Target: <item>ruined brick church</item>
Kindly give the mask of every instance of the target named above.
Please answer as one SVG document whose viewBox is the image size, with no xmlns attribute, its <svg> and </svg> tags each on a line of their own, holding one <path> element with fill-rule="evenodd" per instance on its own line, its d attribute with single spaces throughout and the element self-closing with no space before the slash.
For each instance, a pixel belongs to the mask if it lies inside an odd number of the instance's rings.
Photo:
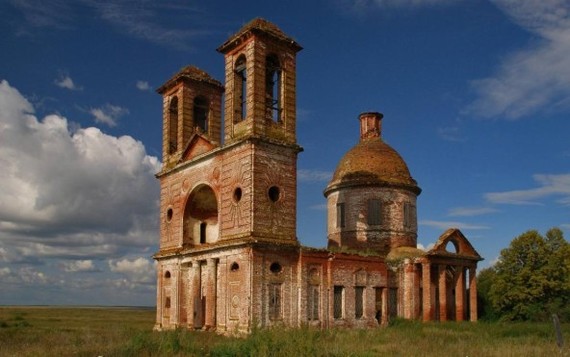
<svg viewBox="0 0 570 357">
<path fill-rule="evenodd" d="M 417 248 L 416 200 L 421 191 L 401 156 L 381 139 L 382 113 L 369 112 L 359 115 L 360 141 L 341 158 L 330 182 L 324 190 L 327 203 L 328 247 L 319 249 L 301 246 L 296 236 L 297 156 L 302 150 L 296 139 L 296 54 L 303 48 L 273 24 L 263 19 L 254 19 L 216 49 L 225 56 L 225 86 L 197 67 L 185 67 L 157 90 L 163 97 L 163 168 L 157 175 L 160 182 L 160 249 L 155 255 L 158 273 L 156 329 L 188 328 L 195 329 L 214 329 L 220 333 L 249 332 L 255 326 L 376 327 L 396 316 L 408 319 L 473 321 L 477 319 L 475 268 L 481 257 L 458 229 L 448 229 L 428 252 Z"/>
</svg>

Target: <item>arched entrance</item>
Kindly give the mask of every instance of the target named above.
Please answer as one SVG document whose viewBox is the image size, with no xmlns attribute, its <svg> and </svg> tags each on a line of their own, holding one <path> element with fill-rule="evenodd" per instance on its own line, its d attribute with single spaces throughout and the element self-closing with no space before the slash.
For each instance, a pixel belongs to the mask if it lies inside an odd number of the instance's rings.
<svg viewBox="0 0 570 357">
<path fill-rule="evenodd" d="M 217 241 L 219 235 L 218 216 L 218 207 L 216 195 L 211 187 L 205 184 L 201 184 L 193 189 L 189 196 L 184 210 L 183 231 L 183 245 L 195 245 L 211 243 Z"/>
</svg>

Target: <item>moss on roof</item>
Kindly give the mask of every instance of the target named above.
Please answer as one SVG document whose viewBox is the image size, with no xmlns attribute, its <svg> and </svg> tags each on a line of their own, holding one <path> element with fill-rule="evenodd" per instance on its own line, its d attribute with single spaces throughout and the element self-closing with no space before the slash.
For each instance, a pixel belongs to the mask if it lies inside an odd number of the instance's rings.
<svg viewBox="0 0 570 357">
<path fill-rule="evenodd" d="M 392 249 L 387 256 L 387 261 L 398 261 L 406 259 L 411 259 L 424 256 L 426 255 L 426 252 L 420 249 L 413 247 L 397 247 L 399 248 Z"/>
</svg>

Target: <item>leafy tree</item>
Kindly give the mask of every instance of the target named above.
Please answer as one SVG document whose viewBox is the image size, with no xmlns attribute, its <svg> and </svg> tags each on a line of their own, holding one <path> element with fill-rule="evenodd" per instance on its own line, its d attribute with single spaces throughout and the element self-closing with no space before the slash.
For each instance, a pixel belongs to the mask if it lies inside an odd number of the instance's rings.
<svg viewBox="0 0 570 357">
<path fill-rule="evenodd" d="M 545 242 L 546 250 L 546 254 L 549 258 L 544 268 L 544 274 L 546 277 L 546 284 L 544 289 L 545 301 L 547 304 L 546 309 L 552 312 L 556 312 L 566 317 L 570 317 L 570 245 L 564 238 L 562 231 L 557 228 L 552 228 L 546 234 Z"/>
<path fill-rule="evenodd" d="M 494 308 L 491 301 L 490 294 L 491 287 L 496 277 L 496 272 L 494 267 L 491 267 L 480 270 L 477 276 L 477 297 L 478 315 L 480 319 L 489 321 L 496 320 L 499 318 L 498 312 Z"/>
<path fill-rule="evenodd" d="M 528 231 L 513 240 L 508 248 L 501 250 L 499 261 L 493 268 L 494 276 L 490 273 L 483 277 L 490 281 L 487 298 L 491 303 L 493 309 L 505 320 L 545 320 L 549 318 L 551 313 L 557 313 L 566 319 L 570 316 L 570 263 L 570 244 L 564 239 L 562 231 L 556 227 L 548 231 L 545 238 L 535 230 Z"/>
</svg>

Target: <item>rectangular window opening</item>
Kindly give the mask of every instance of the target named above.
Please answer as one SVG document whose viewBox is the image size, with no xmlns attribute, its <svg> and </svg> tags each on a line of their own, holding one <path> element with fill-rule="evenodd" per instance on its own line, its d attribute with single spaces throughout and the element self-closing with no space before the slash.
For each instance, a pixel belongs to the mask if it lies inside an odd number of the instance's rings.
<svg viewBox="0 0 570 357">
<path fill-rule="evenodd" d="M 414 206 L 410 203 L 405 203 L 404 206 L 404 226 L 407 228 L 411 228 L 414 221 Z"/>
<path fill-rule="evenodd" d="M 363 317 L 364 313 L 364 287 L 355 287 L 355 318 L 359 319 Z"/>
<path fill-rule="evenodd" d="M 269 289 L 269 318 L 272 320 L 277 320 L 282 318 L 282 310 L 281 306 L 282 302 L 282 293 L 281 284 L 270 284 Z"/>
<path fill-rule="evenodd" d="M 368 225 L 381 225 L 382 223 L 381 201 L 382 200 L 376 199 L 370 199 L 368 202 Z"/>
<path fill-rule="evenodd" d="M 388 295 L 389 314 L 389 318 L 393 318 L 397 317 L 398 307 L 398 289 L 396 288 L 390 288 L 388 292 L 389 296 Z"/>
<path fill-rule="evenodd" d="M 343 203 L 337 203 L 336 208 L 337 206 L 337 228 L 344 228 L 345 226 L 345 204 Z"/>
<path fill-rule="evenodd" d="M 309 321 L 315 321 L 319 320 L 319 285 L 310 285 L 308 290 L 307 303 L 307 317 Z"/>
<path fill-rule="evenodd" d="M 333 315 L 334 319 L 341 319 L 344 317 L 343 314 L 343 309 L 344 301 L 343 303 L 344 293 L 344 287 L 342 286 L 334 286 L 333 299 L 333 309 L 334 307 Z"/>
<path fill-rule="evenodd" d="M 375 288 L 375 317 L 378 323 L 382 323 L 382 316 L 383 302 L 382 298 L 383 288 L 379 287 Z"/>
<path fill-rule="evenodd" d="M 207 223 L 203 222 L 200 225 L 200 244 L 205 244 L 206 242 L 206 233 Z"/>
</svg>

